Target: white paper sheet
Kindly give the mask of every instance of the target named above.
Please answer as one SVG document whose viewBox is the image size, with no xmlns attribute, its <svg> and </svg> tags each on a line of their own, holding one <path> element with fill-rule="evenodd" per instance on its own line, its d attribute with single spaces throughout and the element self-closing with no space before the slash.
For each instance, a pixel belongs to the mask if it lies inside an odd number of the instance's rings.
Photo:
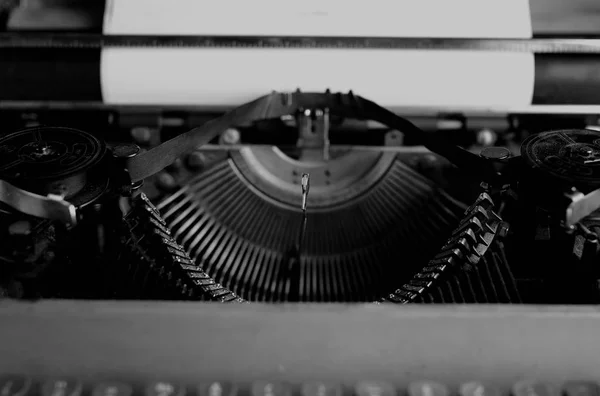
<svg viewBox="0 0 600 396">
<path fill-rule="evenodd" d="M 351 90 L 387 106 L 517 106 L 530 104 L 533 90 L 534 62 L 531 54 L 473 53 L 467 52 L 316 49 L 104 49 L 102 56 L 102 87 L 105 102 L 118 104 L 168 104 L 236 106 L 273 90 L 290 90 L 321 91 L 327 88 L 343 91 Z M 528 0 L 270 0 L 109 0 L 106 8 L 104 34 L 199 35 L 274 35 L 444 37 L 532 37 Z"/>
<path fill-rule="evenodd" d="M 212 106 L 237 106 L 274 90 L 292 91 L 298 88 L 304 91 L 352 91 L 385 106 L 484 107 L 508 107 L 529 106 L 532 100 L 534 83 L 534 59 L 533 54 L 453 51 L 421 51 L 298 49 L 130 49 L 113 48 L 103 50 L 101 70 L 104 102 L 114 104 L 160 104 Z"/>
<path fill-rule="evenodd" d="M 437 37 L 530 38 L 532 33 L 529 4 L 527 0 L 301 0 L 108 0 L 105 14 L 104 34 L 207 35 L 279 35 Z"/>
</svg>

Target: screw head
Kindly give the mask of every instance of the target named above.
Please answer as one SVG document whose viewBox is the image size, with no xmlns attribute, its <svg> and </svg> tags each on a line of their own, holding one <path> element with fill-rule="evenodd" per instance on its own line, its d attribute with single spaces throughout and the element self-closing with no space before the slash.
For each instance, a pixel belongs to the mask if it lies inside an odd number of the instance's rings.
<svg viewBox="0 0 600 396">
<path fill-rule="evenodd" d="M 240 132 L 236 129 L 232 128 L 228 128 L 230 129 L 225 130 L 221 138 L 223 143 L 227 144 L 232 145 L 239 143 L 241 136 Z"/>
</svg>

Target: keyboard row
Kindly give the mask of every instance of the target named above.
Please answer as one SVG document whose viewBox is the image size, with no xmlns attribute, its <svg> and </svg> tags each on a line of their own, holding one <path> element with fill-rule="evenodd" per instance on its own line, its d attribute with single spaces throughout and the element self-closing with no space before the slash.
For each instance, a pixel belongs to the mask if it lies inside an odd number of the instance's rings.
<svg viewBox="0 0 600 396">
<path fill-rule="evenodd" d="M 433 381 L 420 381 L 411 383 L 404 389 L 397 388 L 393 384 L 379 381 L 359 381 L 353 387 L 327 382 L 310 382 L 299 384 L 291 384 L 283 382 L 257 381 L 244 386 L 230 382 L 218 381 L 189 386 L 165 381 L 153 381 L 143 385 L 137 386 L 123 382 L 100 382 L 93 384 L 87 384 L 77 380 L 67 379 L 36 380 L 26 376 L 6 376 L 0 378 L 0 396 L 350 396 L 509 396 L 600 396 L 600 387 L 595 382 L 577 381 L 566 382 L 561 386 L 530 380 L 523 380 L 504 388 L 476 381 L 463 383 L 455 390 L 441 383 Z"/>
</svg>

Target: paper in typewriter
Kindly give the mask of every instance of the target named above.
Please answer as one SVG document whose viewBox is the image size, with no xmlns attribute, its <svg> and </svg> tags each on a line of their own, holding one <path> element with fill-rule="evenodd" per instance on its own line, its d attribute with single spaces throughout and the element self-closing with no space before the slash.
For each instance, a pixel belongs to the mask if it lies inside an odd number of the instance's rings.
<svg viewBox="0 0 600 396">
<path fill-rule="evenodd" d="M 532 54 L 488 52 L 347 49 L 249 48 L 107 48 L 102 53 L 102 85 L 104 102 L 118 104 L 163 104 L 235 106 L 275 90 L 336 91 L 352 91 L 386 106 L 431 106 L 510 107 L 530 104 L 533 93 L 534 63 Z M 200 0 L 111 0 L 107 3 L 104 25 L 104 34 L 268 36 L 323 36 L 531 38 L 531 22 L 528 0 L 371 0 L 309 0 L 300 2 L 287 0 L 222 0 L 209 2 Z"/>
</svg>

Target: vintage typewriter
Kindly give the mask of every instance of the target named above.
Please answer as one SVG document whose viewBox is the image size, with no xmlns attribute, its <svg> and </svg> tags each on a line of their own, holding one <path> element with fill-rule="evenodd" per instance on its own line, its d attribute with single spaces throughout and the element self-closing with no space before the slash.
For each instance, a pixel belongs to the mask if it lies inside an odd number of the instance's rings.
<svg viewBox="0 0 600 396">
<path fill-rule="evenodd" d="M 324 2 L 225 1 L 212 4 L 181 0 L 43 1 L 0 1 L 0 352 L 0 396 L 114 396 L 149 395 L 355 396 L 429 395 L 597 396 L 600 392 L 597 341 L 600 320 L 594 307 L 600 300 L 600 56 L 597 23 L 598 7 L 583 1 L 426 1 Z"/>
</svg>

